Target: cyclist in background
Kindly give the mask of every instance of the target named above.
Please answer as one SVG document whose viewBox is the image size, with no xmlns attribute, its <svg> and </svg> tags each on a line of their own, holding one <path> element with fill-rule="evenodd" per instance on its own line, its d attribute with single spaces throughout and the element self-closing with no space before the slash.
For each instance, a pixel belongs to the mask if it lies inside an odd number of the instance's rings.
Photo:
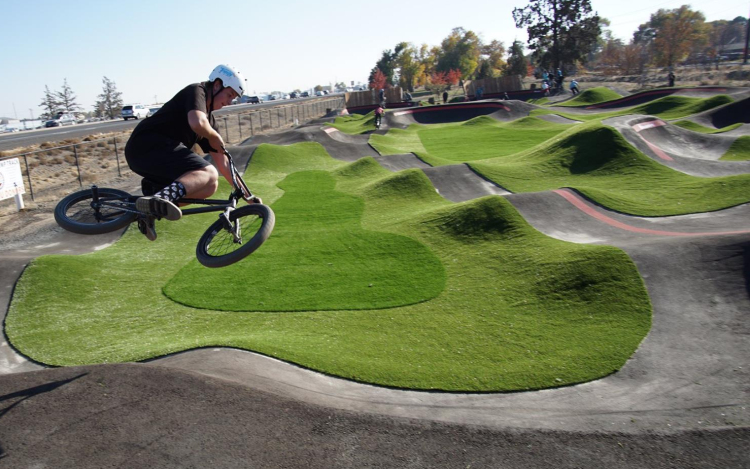
<svg viewBox="0 0 750 469">
<path fill-rule="evenodd" d="M 137 199 L 136 206 L 138 210 L 151 215 L 145 222 L 139 222 L 139 229 L 151 240 L 157 239 L 153 221 L 156 217 L 174 220 L 181 218 L 182 212 L 174 202 L 181 198 L 208 198 L 217 191 L 219 173 L 231 183 L 232 178 L 227 159 L 223 152 L 224 142 L 219 133 L 212 113 L 231 103 L 236 98 L 242 96 L 245 90 L 245 80 L 241 74 L 228 65 L 218 65 L 211 74 L 208 81 L 189 85 L 181 90 L 152 116 L 140 122 L 133 132 L 126 145 L 125 154 L 128 165 L 134 172 L 164 188 L 157 192 Z M 192 150 L 197 143 L 204 152 L 211 154 L 216 167 Z M 252 196 L 246 193 L 246 200 Z"/>
<path fill-rule="evenodd" d="M 375 111 L 375 125 L 378 130 L 381 127 L 382 123 L 382 119 L 384 115 L 385 111 L 385 103 L 381 102 L 378 106 Z"/>
</svg>

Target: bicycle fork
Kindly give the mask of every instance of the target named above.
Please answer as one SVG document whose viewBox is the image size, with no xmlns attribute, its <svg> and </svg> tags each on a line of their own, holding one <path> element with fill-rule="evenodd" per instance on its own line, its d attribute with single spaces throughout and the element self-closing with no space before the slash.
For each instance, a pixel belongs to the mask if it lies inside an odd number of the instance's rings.
<svg viewBox="0 0 750 469">
<path fill-rule="evenodd" d="M 232 234 L 234 242 L 238 244 L 242 244 L 241 231 L 241 226 L 240 219 L 236 219 L 234 223 L 231 222 L 229 215 L 233 209 L 232 207 L 227 207 L 224 211 L 219 217 L 223 222 L 224 227 L 228 232 Z"/>
</svg>

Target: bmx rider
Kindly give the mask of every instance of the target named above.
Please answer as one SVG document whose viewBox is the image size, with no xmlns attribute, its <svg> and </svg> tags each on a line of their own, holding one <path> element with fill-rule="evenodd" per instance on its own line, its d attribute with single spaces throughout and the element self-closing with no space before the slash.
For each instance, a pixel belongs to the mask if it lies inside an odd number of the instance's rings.
<svg viewBox="0 0 750 469">
<path fill-rule="evenodd" d="M 154 221 L 159 216 L 173 221 L 181 218 L 182 212 L 174 202 L 181 198 L 208 198 L 217 191 L 219 172 L 231 184 L 232 178 L 227 157 L 223 154 L 224 142 L 219 133 L 212 112 L 223 108 L 245 92 L 245 80 L 241 74 L 228 65 L 219 65 L 211 73 L 208 81 L 189 85 L 180 91 L 152 116 L 140 122 L 134 130 L 125 147 L 125 154 L 128 166 L 138 174 L 164 188 L 152 195 L 138 198 L 135 205 L 138 210 L 151 215 L 144 221 L 139 223 L 139 228 L 149 240 L 156 240 Z M 203 151 L 211 154 L 216 168 L 191 149 L 197 143 Z M 253 202 L 251 194 L 245 194 L 247 202 Z"/>
</svg>

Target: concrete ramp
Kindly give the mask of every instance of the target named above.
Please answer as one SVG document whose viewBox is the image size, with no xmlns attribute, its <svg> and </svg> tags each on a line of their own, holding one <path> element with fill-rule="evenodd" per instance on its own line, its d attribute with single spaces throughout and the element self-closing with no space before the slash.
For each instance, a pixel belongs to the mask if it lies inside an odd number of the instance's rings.
<svg viewBox="0 0 750 469">
<path fill-rule="evenodd" d="M 739 94 L 748 91 L 742 88 L 726 87 L 708 86 L 706 87 L 678 88 L 668 88 L 658 89 L 637 93 L 614 100 L 596 104 L 585 106 L 585 109 L 594 109 L 598 110 L 611 109 L 615 109 L 634 106 L 642 104 L 671 95 L 677 95 L 691 97 L 705 98 L 716 95 L 723 94 Z"/>
<path fill-rule="evenodd" d="M 407 169 L 416 168 L 430 168 L 430 166 L 415 155 L 411 153 L 406 154 L 392 155 L 382 155 L 373 157 L 379 164 L 389 170 L 395 172 Z"/>
<path fill-rule="evenodd" d="M 489 195 L 505 195 L 511 193 L 481 176 L 475 172 L 466 164 L 453 165 L 423 168 L 423 171 L 431 181 L 433 185 L 441 196 L 453 202 L 462 202 Z"/>
<path fill-rule="evenodd" d="M 709 110 L 691 117 L 690 120 L 704 126 L 720 129 L 738 123 L 742 123 L 746 124 L 750 123 L 750 97 L 713 109 Z"/>
<path fill-rule="evenodd" d="M 460 103 L 403 109 L 386 113 L 386 124 L 391 127 L 405 128 L 414 123 L 428 124 L 463 122 L 479 116 L 488 116 L 503 121 L 513 120 L 528 116 L 535 106 L 519 101 L 478 101 L 480 102 Z"/>
<path fill-rule="evenodd" d="M 735 139 L 736 135 L 699 134 L 667 123 L 657 118 L 649 116 L 642 117 L 622 116 L 604 120 L 604 124 L 615 128 L 634 146 L 646 155 L 659 163 L 686 174 L 701 177 L 715 177 L 742 174 L 750 172 L 750 161 L 720 161 L 719 158 L 724 154 Z"/>
</svg>

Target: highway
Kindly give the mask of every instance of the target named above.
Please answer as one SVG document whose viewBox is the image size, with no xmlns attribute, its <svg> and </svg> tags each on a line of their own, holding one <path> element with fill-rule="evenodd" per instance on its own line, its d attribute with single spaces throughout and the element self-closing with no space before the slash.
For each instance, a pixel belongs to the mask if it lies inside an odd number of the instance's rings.
<svg viewBox="0 0 750 469">
<path fill-rule="evenodd" d="M 116 119 L 111 121 L 87 123 L 71 126 L 47 128 L 17 132 L 0 134 L 0 151 L 13 149 L 48 142 L 58 142 L 68 139 L 79 138 L 98 133 L 123 132 L 134 128 L 140 121 Z M 259 104 L 243 104 L 227 106 L 223 109 L 214 112 L 214 116 L 218 118 L 223 116 L 260 109 L 268 109 L 283 105 L 293 105 L 315 100 L 330 98 L 338 95 L 331 96 L 303 98 L 291 100 L 270 101 Z"/>
</svg>

